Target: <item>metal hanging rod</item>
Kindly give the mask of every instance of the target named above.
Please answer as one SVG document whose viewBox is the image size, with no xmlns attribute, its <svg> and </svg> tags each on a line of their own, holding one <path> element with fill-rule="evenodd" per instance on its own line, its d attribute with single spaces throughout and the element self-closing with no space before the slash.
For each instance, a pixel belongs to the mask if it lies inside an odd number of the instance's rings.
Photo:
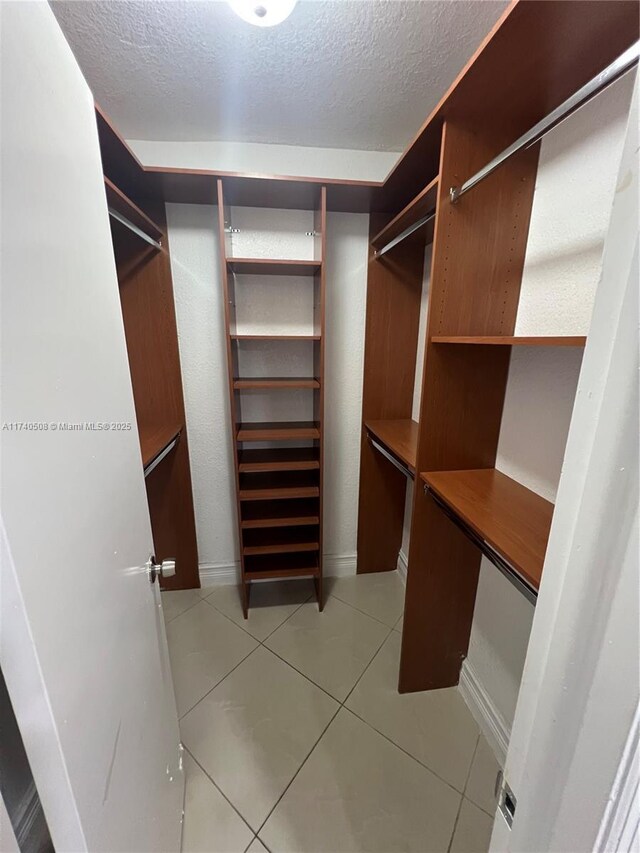
<svg viewBox="0 0 640 853">
<path fill-rule="evenodd" d="M 428 222 L 435 217 L 436 213 L 435 208 L 415 223 L 409 226 L 381 249 L 374 251 L 374 257 L 380 257 Z"/>
<path fill-rule="evenodd" d="M 172 439 L 148 465 L 144 467 L 144 477 L 146 478 L 175 447 L 179 439 L 179 434 L 174 438 Z"/>
<path fill-rule="evenodd" d="M 161 244 L 152 238 L 133 223 L 113 208 L 109 207 L 108 210 L 110 216 L 130 230 L 143 240 L 157 249 L 162 249 Z"/>
<path fill-rule="evenodd" d="M 382 445 L 372 437 L 370 433 L 367 434 L 368 439 L 372 446 L 397 468 L 400 471 L 407 477 L 413 480 L 414 476 L 410 469 L 394 456 Z"/>
<path fill-rule="evenodd" d="M 537 601 L 538 591 L 532 586 L 487 542 L 481 537 L 442 500 L 426 483 L 424 489 L 425 496 L 429 494 L 436 504 L 442 511 L 480 550 L 505 577 L 529 602 L 535 605 Z"/>
<path fill-rule="evenodd" d="M 638 64 L 640 52 L 640 42 L 636 42 L 599 74 L 586 84 L 495 158 L 460 186 L 450 188 L 450 198 L 453 203 L 500 167 L 505 162 L 519 151 L 531 147 L 557 126 L 562 121 Z"/>
</svg>

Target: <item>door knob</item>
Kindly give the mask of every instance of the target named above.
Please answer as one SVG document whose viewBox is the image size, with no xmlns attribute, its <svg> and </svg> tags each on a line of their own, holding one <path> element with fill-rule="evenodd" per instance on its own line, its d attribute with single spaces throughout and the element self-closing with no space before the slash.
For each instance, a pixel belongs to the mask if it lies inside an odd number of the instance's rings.
<svg viewBox="0 0 640 853">
<path fill-rule="evenodd" d="M 150 556 L 146 564 L 150 582 L 154 583 L 157 577 L 167 578 L 175 576 L 176 571 L 176 561 L 171 559 L 163 560 L 161 564 L 157 564 L 154 556 Z"/>
</svg>

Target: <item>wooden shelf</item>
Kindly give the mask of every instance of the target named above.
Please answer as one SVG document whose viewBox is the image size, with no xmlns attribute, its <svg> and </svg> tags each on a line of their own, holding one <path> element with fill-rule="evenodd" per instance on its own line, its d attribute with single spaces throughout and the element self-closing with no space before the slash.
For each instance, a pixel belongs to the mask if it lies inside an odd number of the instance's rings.
<svg viewBox="0 0 640 853">
<path fill-rule="evenodd" d="M 234 273 L 239 274 L 262 275 L 293 276 L 312 276 L 319 272 L 322 264 L 317 260 L 292 260 L 236 258 L 227 258 L 228 267 Z"/>
<path fill-rule="evenodd" d="M 245 557 L 245 576 L 247 580 L 270 579 L 277 579 L 293 577 L 319 577 L 318 556 L 314 551 L 306 553 L 271 555 L 254 555 Z"/>
<path fill-rule="evenodd" d="M 319 448 L 310 447 L 308 448 L 288 448 L 245 450 L 241 450 L 238 457 L 240 473 L 261 473 L 275 471 L 302 470 L 319 470 Z"/>
<path fill-rule="evenodd" d="M 301 439 L 320 439 L 319 423 L 313 422 L 256 422 L 254 423 L 241 423 L 237 425 L 236 441 L 273 441 Z"/>
<path fill-rule="evenodd" d="M 478 469 L 421 473 L 420 477 L 447 505 L 537 590 L 539 587 L 553 512 L 553 504 L 495 469 Z"/>
<path fill-rule="evenodd" d="M 280 500 L 298 498 L 314 498 L 319 496 L 318 475 L 318 470 L 281 471 L 262 473 L 240 474 L 240 480 L 239 497 L 241 501 L 259 501 Z"/>
<path fill-rule="evenodd" d="M 410 419 L 404 420 L 374 420 L 365 422 L 366 429 L 396 457 L 408 467 L 411 472 L 415 474 L 418 434 L 418 423 Z"/>
<path fill-rule="evenodd" d="M 231 334 L 230 336 L 231 340 L 242 341 L 247 341 L 251 340 L 260 341 L 321 341 L 321 335 L 269 335 Z"/>
<path fill-rule="evenodd" d="M 244 530 L 264 528 L 295 527 L 319 524 L 319 502 L 314 499 L 300 499 L 286 500 L 274 501 L 253 501 L 242 504 L 241 509 L 242 518 L 240 527 Z"/>
<path fill-rule="evenodd" d="M 375 250 L 379 250 L 389 243 L 403 231 L 435 209 L 438 190 L 438 177 L 436 177 L 399 213 L 383 228 L 372 238 L 371 244 Z M 429 227 L 433 235 L 433 226 L 430 222 L 426 226 Z"/>
<path fill-rule="evenodd" d="M 586 336 L 435 336 L 431 338 L 432 343 L 439 344 L 518 346 L 565 347 L 584 347 L 586 343 Z"/>
<path fill-rule="evenodd" d="M 293 377 L 275 377 L 271 378 L 237 378 L 233 380 L 233 390 L 290 389 L 316 389 L 320 387 L 320 380 L 313 378 Z"/>
<path fill-rule="evenodd" d="M 108 178 L 104 175 L 104 181 L 108 206 L 116 211 L 135 225 L 153 239 L 159 241 L 164 235 L 163 230 L 132 201 Z"/>
<path fill-rule="evenodd" d="M 149 427 L 139 427 L 139 436 L 143 466 L 146 467 L 179 435 L 183 428 L 183 424 L 172 424 Z"/>
<path fill-rule="evenodd" d="M 319 525 L 305 527 L 279 528 L 243 529 L 243 556 L 250 556 L 264 554 L 277 554 L 315 552 L 319 551 Z"/>
</svg>

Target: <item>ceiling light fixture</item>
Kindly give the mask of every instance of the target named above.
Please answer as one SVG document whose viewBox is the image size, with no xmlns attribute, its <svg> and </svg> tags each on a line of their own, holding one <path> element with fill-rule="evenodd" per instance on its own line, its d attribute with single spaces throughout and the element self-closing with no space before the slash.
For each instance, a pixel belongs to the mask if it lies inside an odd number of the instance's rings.
<svg viewBox="0 0 640 853">
<path fill-rule="evenodd" d="M 292 12 L 298 0 L 228 0 L 229 4 L 236 14 L 246 22 L 262 27 L 269 27 L 282 23 Z"/>
</svg>

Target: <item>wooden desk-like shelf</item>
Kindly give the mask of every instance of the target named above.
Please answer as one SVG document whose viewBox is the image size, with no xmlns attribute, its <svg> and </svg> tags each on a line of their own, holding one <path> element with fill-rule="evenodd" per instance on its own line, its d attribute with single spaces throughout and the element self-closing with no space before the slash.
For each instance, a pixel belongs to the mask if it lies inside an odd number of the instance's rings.
<svg viewBox="0 0 640 853">
<path fill-rule="evenodd" d="M 292 276 L 312 276 L 319 272 L 321 267 L 321 261 L 315 260 L 287 260 L 273 259 L 227 258 L 227 263 L 230 270 L 236 274 L 265 275 Z"/>
<path fill-rule="evenodd" d="M 540 582 L 554 508 L 553 504 L 495 469 L 478 469 L 421 473 L 420 477 L 444 503 L 483 539 L 531 585 L 537 590 Z"/>
<path fill-rule="evenodd" d="M 436 177 L 399 213 L 382 229 L 373 237 L 371 244 L 376 251 L 380 250 L 405 230 L 435 209 L 438 189 L 438 177 Z"/>
<path fill-rule="evenodd" d="M 183 428 L 181 424 L 173 424 L 148 427 L 139 427 L 139 435 L 143 467 L 145 468 L 179 435 Z"/>
<path fill-rule="evenodd" d="M 374 420 L 365 422 L 366 429 L 382 444 L 388 449 L 391 454 L 405 464 L 413 474 L 415 474 L 418 434 L 418 423 L 410 419 L 402 420 Z"/>
<path fill-rule="evenodd" d="M 584 347 L 586 343 L 586 336 L 435 336 L 431 340 L 436 344 L 483 345 L 554 347 Z"/>
</svg>

